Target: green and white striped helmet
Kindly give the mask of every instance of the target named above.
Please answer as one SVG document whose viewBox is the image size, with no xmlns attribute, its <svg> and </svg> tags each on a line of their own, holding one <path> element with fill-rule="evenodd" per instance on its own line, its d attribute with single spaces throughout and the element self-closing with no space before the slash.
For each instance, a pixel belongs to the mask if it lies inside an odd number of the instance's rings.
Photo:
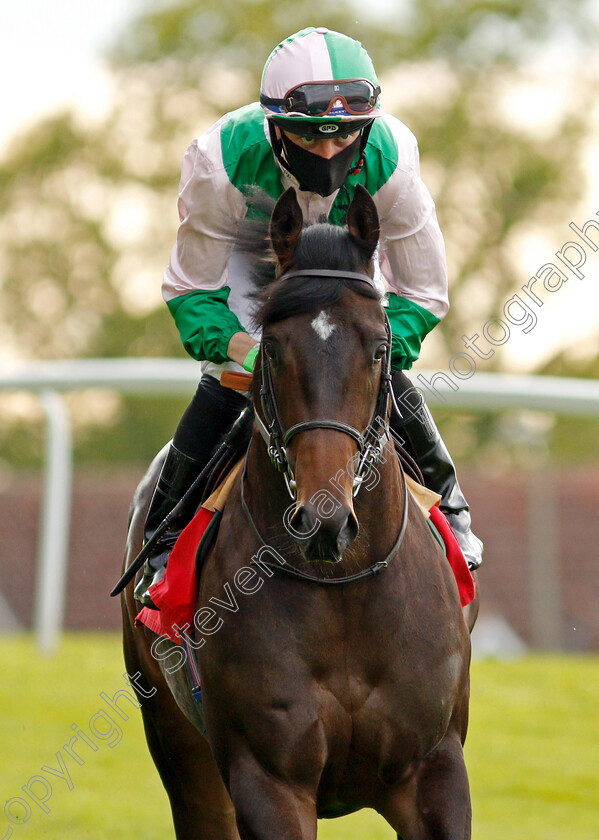
<svg viewBox="0 0 599 840">
<path fill-rule="evenodd" d="M 380 87 L 371 59 L 360 43 L 349 37 L 323 27 L 311 27 L 302 30 L 283 41 L 272 52 L 265 65 L 261 82 L 260 101 L 269 120 L 290 132 L 315 136 L 337 136 L 344 131 L 356 131 L 371 123 L 373 118 L 381 116 L 379 99 Z"/>
</svg>

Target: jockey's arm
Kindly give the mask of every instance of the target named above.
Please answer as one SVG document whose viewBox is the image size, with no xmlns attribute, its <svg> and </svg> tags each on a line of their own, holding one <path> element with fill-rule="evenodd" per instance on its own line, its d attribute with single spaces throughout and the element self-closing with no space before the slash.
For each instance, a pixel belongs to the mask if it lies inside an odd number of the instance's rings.
<svg viewBox="0 0 599 840">
<path fill-rule="evenodd" d="M 243 366 L 245 360 L 250 350 L 257 344 L 256 340 L 246 332 L 236 332 L 231 338 L 228 343 L 227 352 L 229 359 Z"/>
<path fill-rule="evenodd" d="M 433 201 L 414 167 L 382 225 L 381 250 L 381 269 L 389 290 L 387 311 L 393 335 L 392 362 L 395 369 L 409 369 L 418 357 L 422 341 L 446 314 L 449 307 L 447 267 L 443 238 L 437 220 Z"/>
<path fill-rule="evenodd" d="M 249 351 L 256 343 L 229 305 L 228 265 L 234 245 L 236 228 L 247 212 L 244 195 L 232 186 L 226 172 L 215 164 L 219 157 L 220 139 L 218 124 L 189 146 L 183 162 L 178 203 L 180 223 L 176 242 L 163 280 L 163 295 L 179 330 L 184 347 L 193 358 L 221 364 L 230 360 L 242 365 Z"/>
</svg>

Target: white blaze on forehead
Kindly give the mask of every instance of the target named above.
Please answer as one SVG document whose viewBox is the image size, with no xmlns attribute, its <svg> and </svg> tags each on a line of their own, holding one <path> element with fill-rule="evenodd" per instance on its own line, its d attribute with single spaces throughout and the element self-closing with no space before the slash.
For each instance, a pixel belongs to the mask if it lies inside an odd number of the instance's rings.
<svg viewBox="0 0 599 840">
<path fill-rule="evenodd" d="M 322 311 L 312 320 L 311 325 L 322 341 L 326 341 L 337 327 L 337 325 L 331 322 L 329 316 L 325 311 Z"/>
</svg>

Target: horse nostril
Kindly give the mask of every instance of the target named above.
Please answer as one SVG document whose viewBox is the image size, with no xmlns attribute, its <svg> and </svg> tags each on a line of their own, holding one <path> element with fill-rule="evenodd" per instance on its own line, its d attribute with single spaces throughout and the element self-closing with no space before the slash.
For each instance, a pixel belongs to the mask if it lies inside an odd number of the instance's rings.
<svg viewBox="0 0 599 840">
<path fill-rule="evenodd" d="M 305 505 L 299 505 L 290 520 L 288 529 L 291 535 L 298 540 L 305 540 L 315 535 L 320 525 L 320 521 L 313 510 L 307 509 Z"/>
<path fill-rule="evenodd" d="M 357 537 L 359 529 L 359 525 L 353 512 L 350 511 L 343 526 L 340 531 L 337 540 L 338 551 L 341 553 L 349 547 Z"/>
<path fill-rule="evenodd" d="M 298 505 L 287 524 L 287 529 L 291 536 L 298 542 L 300 550 L 308 560 L 324 560 L 335 563 L 340 561 L 342 554 L 353 542 L 357 536 L 359 527 L 356 517 L 350 508 L 340 506 L 333 516 L 319 518 L 318 510 L 309 503 Z"/>
</svg>

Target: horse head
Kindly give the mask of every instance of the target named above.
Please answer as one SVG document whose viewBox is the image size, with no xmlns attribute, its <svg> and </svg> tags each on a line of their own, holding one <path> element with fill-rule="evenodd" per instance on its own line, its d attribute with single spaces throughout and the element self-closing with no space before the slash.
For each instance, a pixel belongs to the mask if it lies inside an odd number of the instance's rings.
<svg viewBox="0 0 599 840">
<path fill-rule="evenodd" d="M 256 319 L 263 328 L 260 370 L 261 389 L 255 400 L 262 405 L 266 427 L 279 426 L 281 441 L 275 441 L 276 456 L 285 463 L 277 465 L 291 478 L 287 481 L 295 497 L 295 508 L 287 526 L 306 560 L 338 562 L 357 536 L 359 528 L 354 506 L 354 496 L 364 469 L 362 454 L 371 437 L 377 413 L 387 416 L 386 390 L 381 401 L 381 387 L 387 385 L 390 336 L 381 298 L 373 282 L 373 259 L 380 233 L 376 206 L 365 189 L 359 187 L 348 211 L 346 228 L 321 223 L 304 228 L 301 210 L 292 188 L 278 200 L 270 221 L 270 237 L 278 265 L 278 278 L 263 290 Z"/>
</svg>

